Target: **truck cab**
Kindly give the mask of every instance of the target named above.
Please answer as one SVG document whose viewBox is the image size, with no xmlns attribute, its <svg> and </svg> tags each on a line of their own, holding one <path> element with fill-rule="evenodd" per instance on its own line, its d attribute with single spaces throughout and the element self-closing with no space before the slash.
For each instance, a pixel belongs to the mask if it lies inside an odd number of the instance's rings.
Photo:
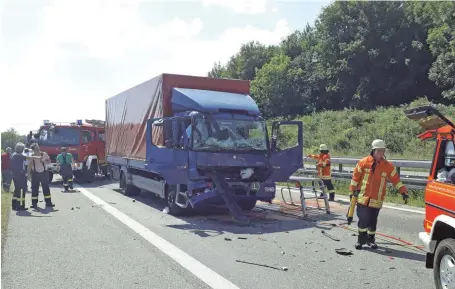
<svg viewBox="0 0 455 289">
<path fill-rule="evenodd" d="M 425 217 L 423 225 L 424 231 L 418 234 L 421 241 L 422 241 L 427 252 L 426 259 L 426 268 L 433 269 L 434 273 L 434 279 L 436 288 L 452 288 L 455 284 L 455 137 L 455 127 L 454 123 L 443 115 L 435 108 L 431 106 L 423 106 L 405 111 L 406 115 L 411 119 L 417 121 L 426 131 L 418 136 L 422 140 L 436 140 L 436 146 L 425 192 Z"/>
<path fill-rule="evenodd" d="M 252 210 L 258 201 L 271 202 L 275 197 L 275 182 L 288 180 L 290 176 L 303 166 L 303 124 L 299 121 L 275 121 L 271 127 L 271 138 L 269 138 L 266 120 L 262 118 L 258 107 L 252 98 L 247 94 L 173 87 L 171 91 L 172 116 L 147 119 L 146 124 L 146 152 L 144 161 L 129 159 L 120 166 L 114 164 L 122 164 L 120 159 L 110 158 L 113 178 L 119 177 L 121 190 L 127 195 L 136 194 L 142 189 L 153 193 L 166 200 L 171 214 L 180 215 L 190 209 L 199 208 L 209 205 L 227 205 L 235 219 L 242 219 L 240 210 Z M 285 129 L 291 132 L 284 134 Z"/>
<path fill-rule="evenodd" d="M 76 179 L 82 182 L 90 182 L 94 181 L 96 173 L 102 172 L 107 175 L 107 167 L 105 161 L 105 134 L 104 121 L 86 120 L 84 123 L 81 119 L 71 123 L 55 123 L 45 120 L 39 130 L 35 132 L 31 131 L 28 137 L 28 143 L 38 142 L 41 150 L 47 153 L 51 159 L 51 163 L 47 167 L 49 174 L 49 181 L 51 182 L 54 174 L 58 174 L 59 170 L 56 162 L 56 158 L 60 153 L 62 147 L 68 147 L 68 152 L 72 154 L 75 162 L 73 166 L 73 172 Z"/>
</svg>

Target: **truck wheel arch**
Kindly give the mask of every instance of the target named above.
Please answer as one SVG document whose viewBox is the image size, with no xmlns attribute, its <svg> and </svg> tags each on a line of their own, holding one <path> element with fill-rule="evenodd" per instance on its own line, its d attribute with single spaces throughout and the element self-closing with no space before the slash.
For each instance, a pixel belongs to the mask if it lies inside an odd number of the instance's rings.
<svg viewBox="0 0 455 289">
<path fill-rule="evenodd" d="M 434 221 L 431 231 L 430 235 L 431 237 L 431 241 L 429 247 L 431 253 L 435 252 L 437 245 L 441 240 L 448 238 L 455 238 L 455 218 L 445 215 L 439 215 Z"/>
<path fill-rule="evenodd" d="M 92 164 L 92 161 L 96 160 L 97 163 L 98 161 L 98 157 L 95 155 L 90 155 L 87 157 L 86 164 L 85 162 L 86 167 L 90 169 Z"/>
</svg>

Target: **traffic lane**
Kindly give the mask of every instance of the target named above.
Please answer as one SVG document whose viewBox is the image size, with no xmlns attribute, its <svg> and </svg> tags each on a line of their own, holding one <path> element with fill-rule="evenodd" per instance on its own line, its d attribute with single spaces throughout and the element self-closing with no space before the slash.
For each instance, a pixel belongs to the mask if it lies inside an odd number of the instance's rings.
<svg viewBox="0 0 455 289">
<path fill-rule="evenodd" d="M 248 214 L 254 225 L 244 227 L 235 225 L 227 215 L 208 214 L 177 218 L 162 212 L 165 206 L 164 202 L 144 196 L 126 197 L 113 190 L 118 188 L 118 184 L 109 184 L 96 188 L 92 187 L 88 190 L 173 244 L 236 285 L 242 288 L 300 288 L 303 282 L 310 288 L 363 288 L 367 285 L 385 288 L 432 288 L 432 274 L 425 267 L 423 254 L 403 247 L 390 244 L 380 244 L 382 249 L 375 251 L 366 250 L 356 251 L 353 247 L 357 239 L 353 232 L 326 224 L 288 217 L 266 210 L 252 212 Z M 247 264 L 239 263 L 235 260 L 259 263 L 280 268 L 288 267 L 288 272 Z M 353 256 L 338 255 L 335 250 L 343 247 L 353 251 Z M 322 230 L 327 231 L 341 240 L 335 241 L 323 235 Z M 324 212 L 320 212 L 322 220 L 328 216 Z M 313 215 L 312 219 L 317 219 L 319 215 Z"/>
<path fill-rule="evenodd" d="M 422 244 L 417 233 L 423 231 L 423 225 L 424 215 L 422 209 L 403 205 L 397 205 L 397 209 L 386 207 L 382 208 L 379 215 L 377 227 L 377 231 L 394 238 L 400 238 L 414 244 Z M 331 209 L 335 209 L 346 221 L 346 214 L 349 206 L 348 197 L 344 196 L 335 196 L 336 202 L 330 202 Z M 300 194 L 298 190 L 291 190 L 292 200 L 296 203 L 300 203 Z M 282 201 L 281 187 L 277 187 L 276 199 Z M 286 202 L 290 202 L 289 194 L 287 190 L 285 190 L 284 199 L 285 197 Z M 355 212 L 353 225 L 355 226 L 358 220 L 357 213 Z M 314 197 L 314 194 L 309 193 L 305 193 L 305 197 Z M 319 200 L 321 206 L 324 206 L 324 200 Z M 412 210 L 410 211 L 404 211 L 399 209 Z M 307 203 L 312 203 L 308 199 Z"/>
<path fill-rule="evenodd" d="M 204 283 L 171 260 L 167 256 L 131 231 L 79 193 L 62 193 L 60 188 L 53 188 L 51 190 L 53 201 L 56 205 L 54 211 L 42 209 L 36 212 L 30 209 L 26 212 L 11 212 L 2 264 L 2 283 L 5 288 L 123 288 L 208 288 Z M 39 206 L 44 208 L 43 196 L 40 194 Z M 31 204 L 30 195 L 27 195 L 26 205 Z"/>
</svg>

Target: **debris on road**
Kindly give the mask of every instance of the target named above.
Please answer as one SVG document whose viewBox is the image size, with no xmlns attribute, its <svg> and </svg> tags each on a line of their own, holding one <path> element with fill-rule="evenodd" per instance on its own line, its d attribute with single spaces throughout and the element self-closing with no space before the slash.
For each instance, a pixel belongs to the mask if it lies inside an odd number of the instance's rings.
<svg viewBox="0 0 455 289">
<path fill-rule="evenodd" d="M 247 238 L 245 237 L 238 237 L 238 239 L 247 240 Z"/>
<path fill-rule="evenodd" d="M 236 262 L 248 264 L 259 266 L 270 268 L 283 271 L 287 271 L 289 269 L 286 267 L 282 267 L 280 268 L 272 266 L 256 263 L 239 260 L 236 260 Z"/>
<path fill-rule="evenodd" d="M 353 252 L 350 250 L 345 249 L 347 248 L 341 248 L 339 249 L 335 249 L 336 253 L 342 255 L 348 256 L 349 255 L 353 255 Z"/>
<path fill-rule="evenodd" d="M 162 212 L 165 214 L 168 214 L 169 212 L 169 208 L 167 207 L 165 207 Z"/>
<path fill-rule="evenodd" d="M 335 241 L 340 241 L 340 239 L 334 236 L 329 234 L 323 230 L 320 232 L 325 236 Z"/>
<path fill-rule="evenodd" d="M 225 241 L 232 241 L 232 239 L 228 238 L 224 238 Z"/>
<path fill-rule="evenodd" d="M 136 202 L 135 198 L 134 200 L 133 198 L 132 202 Z"/>
</svg>

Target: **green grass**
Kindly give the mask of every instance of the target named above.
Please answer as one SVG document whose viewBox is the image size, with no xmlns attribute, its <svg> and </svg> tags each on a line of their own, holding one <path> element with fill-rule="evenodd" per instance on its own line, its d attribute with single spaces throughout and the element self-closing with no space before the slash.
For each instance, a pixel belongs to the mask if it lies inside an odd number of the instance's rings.
<svg viewBox="0 0 455 289">
<path fill-rule="evenodd" d="M 407 118 L 403 111 L 408 108 L 428 104 L 427 99 L 418 99 L 408 105 L 400 107 L 379 107 L 375 110 L 367 111 L 348 109 L 337 111 L 327 111 L 319 112 L 297 118 L 304 123 L 304 154 L 318 153 L 319 144 L 324 143 L 328 145 L 332 156 L 349 157 L 362 157 L 369 154 L 372 140 L 379 138 L 385 140 L 388 148 L 386 154 L 389 159 L 398 158 L 416 160 L 431 159 L 434 153 L 435 143 L 431 141 L 421 142 L 416 136 L 424 131 L 415 121 Z M 284 148 L 294 146 L 297 133 L 295 126 L 283 126 L 279 139 L 281 140 Z M 455 105 L 446 106 L 437 104 L 437 109 L 450 118 L 455 118 Z"/>
<path fill-rule="evenodd" d="M 7 192 L 2 190 L 1 193 L 1 238 L 2 246 L 1 250 L 3 251 L 3 249 L 5 242 L 7 226 L 8 225 L 9 213 L 11 209 L 11 203 L 12 193 Z"/>
</svg>

